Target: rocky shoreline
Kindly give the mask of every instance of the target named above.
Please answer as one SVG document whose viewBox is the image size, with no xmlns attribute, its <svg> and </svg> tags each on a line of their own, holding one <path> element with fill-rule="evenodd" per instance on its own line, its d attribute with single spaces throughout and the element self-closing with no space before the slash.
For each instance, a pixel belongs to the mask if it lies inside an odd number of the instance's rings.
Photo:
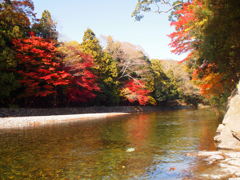
<svg viewBox="0 0 240 180">
<path fill-rule="evenodd" d="M 221 124 L 217 127 L 216 135 L 214 138 L 217 144 L 218 151 L 204 151 L 198 152 L 197 157 L 201 158 L 207 165 L 211 165 L 211 167 L 200 175 L 203 179 L 240 179 L 240 82 L 238 88 L 234 93 L 229 99 L 228 109 Z"/>
<path fill-rule="evenodd" d="M 238 90 L 234 96 L 232 97 L 231 98 L 229 102 L 228 109 L 221 124 L 218 126 L 217 130 L 217 134 L 214 138 L 214 139 L 217 143 L 217 147 L 221 149 L 238 150 L 240 150 L 240 89 L 238 89 Z"/>
<path fill-rule="evenodd" d="M 216 180 L 219 179 L 227 179 L 231 178 L 236 180 L 240 178 L 240 152 L 219 150 L 220 151 L 201 151 L 197 153 L 198 158 L 199 158 L 204 162 L 205 162 L 207 167 L 209 164 L 212 168 L 208 168 L 199 175 L 202 179 Z"/>
</svg>

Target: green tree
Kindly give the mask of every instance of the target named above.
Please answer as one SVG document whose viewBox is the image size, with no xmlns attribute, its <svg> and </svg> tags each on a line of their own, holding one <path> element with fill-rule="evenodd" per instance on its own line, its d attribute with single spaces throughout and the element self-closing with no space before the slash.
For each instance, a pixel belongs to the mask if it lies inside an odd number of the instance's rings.
<svg viewBox="0 0 240 180">
<path fill-rule="evenodd" d="M 152 59 L 154 60 L 151 60 L 151 67 L 153 71 L 154 75 L 154 97 L 158 103 L 159 104 L 165 103 L 170 100 L 175 100 L 179 98 L 179 92 L 176 81 L 174 80 L 173 76 L 173 72 L 171 71 L 168 72 L 168 76 L 163 70 L 163 68 L 161 63 L 160 60 L 156 59 Z"/>
<path fill-rule="evenodd" d="M 95 73 L 99 78 L 99 84 L 102 91 L 102 92 L 98 93 L 97 99 L 99 104 L 107 104 L 109 105 L 114 104 L 118 104 L 119 100 L 119 95 L 118 86 L 119 82 L 117 80 L 118 74 L 116 62 L 110 55 L 109 53 L 103 51 L 98 39 L 97 39 L 95 34 L 94 33 L 91 29 L 87 29 L 84 34 L 82 43 L 81 44 L 81 50 L 83 53 L 91 55 L 94 59 L 95 67 L 94 66 L 95 72 Z"/>
<path fill-rule="evenodd" d="M 34 24 L 32 28 L 34 32 L 35 32 L 37 36 L 47 39 L 57 40 L 58 38 L 58 33 L 56 29 L 56 23 L 54 22 L 50 13 L 48 10 L 44 10 L 42 14 L 42 15 L 41 19 L 37 20 L 40 22 Z"/>
<path fill-rule="evenodd" d="M 240 26 L 240 1 L 230 0 L 226 1 L 222 0 L 209 0 L 207 5 L 210 11 L 212 12 L 213 16 L 209 17 L 207 25 L 204 30 L 203 40 L 199 49 L 200 57 L 199 62 L 203 64 L 203 60 L 207 60 L 208 63 L 213 63 L 217 65 L 219 72 L 225 75 L 224 81 L 233 82 L 230 89 L 232 90 L 236 85 L 240 78 L 240 30 L 239 32 Z"/>
</svg>

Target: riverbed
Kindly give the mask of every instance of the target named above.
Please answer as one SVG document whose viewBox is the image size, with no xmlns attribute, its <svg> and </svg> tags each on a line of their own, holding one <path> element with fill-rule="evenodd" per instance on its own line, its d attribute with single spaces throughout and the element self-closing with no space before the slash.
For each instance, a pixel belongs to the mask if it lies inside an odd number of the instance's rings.
<svg viewBox="0 0 240 180">
<path fill-rule="evenodd" d="M 212 151 L 216 150 L 213 140 L 217 126 L 219 122 L 213 111 L 206 109 L 204 110 L 176 110 L 147 113 L 138 113 L 117 117 L 105 118 L 93 120 L 51 125 L 41 127 L 7 130 L 0 130 L 0 179 L 154 179 L 203 179 L 202 175 L 207 168 L 212 168 L 196 156 L 189 156 L 189 154 L 203 150 Z"/>
</svg>

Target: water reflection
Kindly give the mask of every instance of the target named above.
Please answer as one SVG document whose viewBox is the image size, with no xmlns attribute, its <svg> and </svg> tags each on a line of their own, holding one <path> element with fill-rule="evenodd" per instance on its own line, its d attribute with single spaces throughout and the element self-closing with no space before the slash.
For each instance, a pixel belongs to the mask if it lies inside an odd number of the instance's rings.
<svg viewBox="0 0 240 180">
<path fill-rule="evenodd" d="M 154 122 L 152 122 L 156 119 L 150 117 L 152 116 L 148 114 L 140 114 L 140 115 L 129 118 L 124 124 L 124 129 L 125 129 L 128 141 L 130 142 L 132 146 L 136 147 L 138 149 L 149 143 L 149 136 L 151 131 L 151 127 Z"/>
<path fill-rule="evenodd" d="M 199 149 L 204 150 L 215 149 L 212 139 L 217 125 L 217 119 L 211 111 L 203 111 L 183 110 L 181 111 L 169 111 L 157 113 L 151 113 L 137 114 L 116 118 L 106 119 L 52 126 L 35 129 L 31 129 L 7 131 L 1 131 L 0 138 L 0 179 L 74 179 L 175 179 L 187 177 L 194 177 L 203 166 L 196 158 L 186 156 L 186 153 L 195 151 Z M 128 148 L 134 148 L 134 151 L 128 153 Z"/>
</svg>

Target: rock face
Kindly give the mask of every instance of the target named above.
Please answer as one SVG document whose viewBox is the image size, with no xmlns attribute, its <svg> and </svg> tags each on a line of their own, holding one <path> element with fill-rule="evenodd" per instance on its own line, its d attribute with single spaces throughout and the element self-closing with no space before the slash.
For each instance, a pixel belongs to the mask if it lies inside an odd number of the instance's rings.
<svg viewBox="0 0 240 180">
<path fill-rule="evenodd" d="M 227 151 L 223 150 L 224 151 L 204 151 L 198 152 L 197 156 L 201 158 L 206 164 L 206 166 L 211 164 L 211 168 L 207 168 L 198 176 L 202 179 L 212 179 L 210 180 L 217 179 L 235 179 L 233 178 L 239 179 L 240 175 L 240 152 Z"/>
<path fill-rule="evenodd" d="M 229 103 L 229 107 L 227 112 L 224 117 L 222 124 L 219 125 L 217 129 L 217 134 L 214 138 L 214 140 L 218 142 L 218 143 L 217 147 L 221 149 L 227 149 L 240 150 L 240 84 L 239 82 L 237 93 L 231 99 Z"/>
</svg>

